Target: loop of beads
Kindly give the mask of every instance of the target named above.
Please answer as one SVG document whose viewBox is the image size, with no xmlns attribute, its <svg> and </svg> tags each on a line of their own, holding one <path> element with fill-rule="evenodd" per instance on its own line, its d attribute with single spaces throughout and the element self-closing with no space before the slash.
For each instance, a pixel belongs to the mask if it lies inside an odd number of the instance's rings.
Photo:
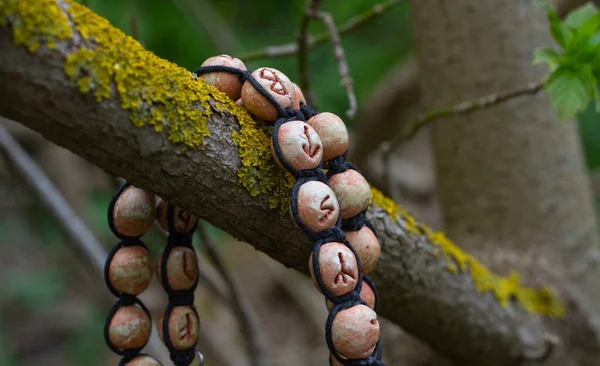
<svg viewBox="0 0 600 366">
<path fill-rule="evenodd" d="M 158 207 L 158 221 L 160 226 L 169 233 L 167 244 L 156 265 L 157 276 L 167 295 L 169 302 L 165 311 L 159 318 L 157 323 L 160 337 L 170 352 L 170 358 L 176 366 L 188 366 L 194 364 L 199 365 L 201 355 L 195 348 L 198 338 L 200 325 L 198 314 L 194 306 L 194 294 L 198 281 L 198 262 L 195 251 L 192 245 L 192 238 L 198 221 L 196 217 L 169 203 L 162 201 Z"/>
<path fill-rule="evenodd" d="M 147 309 L 137 296 L 148 287 L 152 279 L 152 259 L 148 250 L 140 238 L 156 220 L 164 230 L 169 232 L 167 245 L 156 263 L 157 275 L 169 298 L 169 303 L 164 314 L 159 317 L 158 322 L 159 335 L 170 352 L 170 357 L 176 366 L 200 366 L 203 361 L 203 355 L 195 348 L 199 332 L 199 318 L 194 306 L 194 291 L 198 282 L 198 262 L 192 243 L 192 235 L 197 224 L 198 219 L 184 211 L 163 201 L 156 207 L 156 198 L 152 193 L 125 182 L 117 191 L 109 205 L 108 212 L 108 221 L 110 229 L 121 241 L 113 247 L 105 263 L 105 280 L 108 290 L 119 299 L 110 310 L 105 324 L 104 335 L 108 347 L 114 352 L 122 356 L 119 366 L 160 366 L 159 362 L 152 357 L 139 353 L 148 341 L 151 333 L 151 317 Z"/>
<path fill-rule="evenodd" d="M 297 179 L 291 191 L 290 211 L 295 223 L 315 242 L 309 262 L 309 268 L 317 289 L 325 295 L 330 312 L 326 324 L 325 336 L 331 354 L 330 365 L 383 365 L 379 336 L 379 325 L 376 318 L 377 292 L 373 281 L 365 275 L 375 268 L 379 258 L 380 246 L 375 229 L 367 219 L 365 214 L 370 202 L 370 186 L 354 165 L 345 161 L 348 144 L 348 133 L 342 120 L 332 113 L 319 113 L 307 105 L 300 89 L 278 70 L 270 68 L 259 68 L 250 74 L 241 61 L 223 54 L 207 60 L 194 72 L 242 105 L 253 115 L 264 121 L 274 123 L 271 145 L 274 159 L 279 166 L 293 175 Z"/>
<path fill-rule="evenodd" d="M 111 230 L 121 241 L 113 247 L 105 263 L 104 275 L 105 282 L 110 292 L 119 299 L 110 310 L 105 323 L 104 332 L 104 338 L 109 348 L 122 357 L 119 366 L 153 365 L 160 366 L 159 362 L 148 356 L 139 353 L 149 340 L 151 333 L 151 317 L 147 309 L 137 296 L 147 288 L 152 279 L 152 260 L 149 251 L 140 238 L 150 227 L 156 218 L 155 207 L 155 199 L 152 193 L 134 186 L 129 183 L 124 183 L 117 191 L 109 205 L 108 212 L 108 222 Z"/>
</svg>

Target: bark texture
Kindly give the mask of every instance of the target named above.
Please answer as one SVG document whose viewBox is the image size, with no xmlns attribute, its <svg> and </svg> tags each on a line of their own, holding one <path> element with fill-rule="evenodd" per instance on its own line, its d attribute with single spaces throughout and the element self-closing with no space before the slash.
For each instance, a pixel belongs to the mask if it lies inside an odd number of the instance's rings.
<svg viewBox="0 0 600 366">
<path fill-rule="evenodd" d="M 251 195 L 239 182 L 242 163 L 240 147 L 232 140 L 232 134 L 240 134 L 242 121 L 248 121 L 248 115 L 190 73 L 152 55 L 83 7 L 70 1 L 0 0 L 0 114 L 18 121 L 111 173 L 125 178 L 188 210 L 284 264 L 306 273 L 311 244 L 288 216 L 269 208 L 269 198 L 266 194 Z M 544 336 L 549 330 L 543 323 L 545 313 L 555 314 L 556 300 L 546 292 L 522 288 L 513 280 L 494 276 L 473 258 L 463 253 L 442 235 L 418 224 L 398 207 L 375 193 L 369 216 L 380 234 L 382 253 L 378 269 L 373 275 L 381 294 L 380 314 L 395 322 L 462 365 L 512 365 L 545 351 Z M 203 122 L 210 133 L 198 144 L 186 145 L 172 143 L 174 132 L 199 125 Z M 127 90 L 139 77 L 162 76 L 153 84 Z M 75 81 L 66 74 L 66 62 L 81 68 Z M 266 147 L 247 142 L 245 154 Z M 137 127 L 131 121 L 140 124 L 162 122 L 158 131 L 147 124 Z M 577 309 L 569 308 L 568 316 L 580 316 Z M 257 173 L 255 180 L 272 179 Z M 122 78 L 123 69 L 132 74 Z M 198 117 L 182 120 L 181 115 Z M 274 164 L 269 160 L 258 164 Z"/>
<path fill-rule="evenodd" d="M 438 191 L 448 234 L 459 241 L 462 248 L 476 254 L 497 272 L 506 273 L 513 269 L 520 270 L 528 284 L 537 284 L 541 282 L 564 283 L 561 287 L 577 298 L 573 305 L 585 309 L 583 318 L 571 322 L 568 326 L 572 328 L 563 343 L 578 343 L 592 353 L 566 355 L 559 351 L 554 357 L 555 365 L 591 365 L 598 361 L 598 332 L 593 326 L 598 312 L 598 237 L 589 179 L 585 170 L 575 122 L 560 124 L 545 95 L 520 99 L 468 115 L 442 120 L 432 127 L 434 153 L 437 163 Z M 533 1 L 507 2 L 499 0 L 455 1 L 424 0 L 412 2 L 411 18 L 420 62 L 423 102 L 428 108 L 443 107 L 499 91 L 513 89 L 541 79 L 547 70 L 530 66 L 535 47 L 552 44 L 543 9 Z"/>
</svg>

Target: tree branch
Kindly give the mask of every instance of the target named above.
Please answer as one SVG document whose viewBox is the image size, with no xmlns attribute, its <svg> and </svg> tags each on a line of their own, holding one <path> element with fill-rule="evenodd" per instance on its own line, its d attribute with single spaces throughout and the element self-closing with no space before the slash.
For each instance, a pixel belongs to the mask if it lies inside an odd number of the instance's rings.
<svg viewBox="0 0 600 366">
<path fill-rule="evenodd" d="M 269 207 L 288 204 L 287 194 L 286 175 L 278 170 L 271 158 L 268 138 L 244 110 L 190 73 L 145 51 L 139 44 L 116 30 L 103 19 L 72 1 L 44 0 L 44 14 L 22 10 L 39 8 L 39 1 L 19 0 L 19 7 L 14 2 L 0 2 L 0 114 L 19 121 L 109 172 L 122 177 L 193 213 L 286 265 L 306 273 L 311 243 L 289 217 Z M 382 247 L 381 259 L 373 277 L 380 289 L 381 301 L 380 314 L 403 326 L 406 330 L 462 364 L 510 365 L 524 355 L 545 347 L 543 315 L 562 316 L 562 305 L 550 291 L 522 287 L 515 277 L 503 278 L 494 275 L 475 259 L 464 253 L 444 236 L 418 223 L 398 206 L 373 189 L 373 201 L 368 216 L 379 233 Z"/>
<path fill-rule="evenodd" d="M 298 75 L 300 87 L 302 89 L 308 104 L 311 105 L 313 100 L 310 88 L 310 81 L 308 67 L 308 53 L 309 49 L 308 42 L 309 39 L 308 34 L 308 26 L 310 22 L 310 16 L 318 10 L 321 0 L 307 0 L 307 3 L 303 12 L 299 33 L 297 40 L 298 58 Z"/>
<path fill-rule="evenodd" d="M 390 0 L 375 5 L 367 11 L 352 18 L 338 28 L 339 35 L 344 35 L 356 30 L 388 12 L 403 0 Z M 266 47 L 266 48 L 241 54 L 239 58 L 245 62 L 265 58 L 274 58 L 294 56 L 298 53 L 298 42 L 286 44 Z M 330 32 L 323 32 L 314 36 L 308 35 L 308 51 L 312 50 L 318 46 L 330 40 Z"/>
<path fill-rule="evenodd" d="M 527 95 L 534 95 L 540 92 L 544 84 L 544 80 L 536 83 L 531 83 L 525 87 L 507 92 L 491 94 L 475 100 L 466 101 L 457 105 L 426 112 L 410 123 L 406 132 L 398 134 L 385 143 L 384 150 L 387 155 L 396 148 L 403 142 L 413 138 L 422 128 L 439 119 L 443 118 L 471 112 L 477 110 L 500 104 L 519 97 Z"/>
<path fill-rule="evenodd" d="M 357 102 L 353 87 L 353 83 L 352 79 L 349 75 L 349 68 L 345 57 L 343 48 L 341 45 L 341 40 L 331 14 L 326 12 L 317 12 L 312 14 L 312 16 L 322 21 L 326 26 L 330 35 L 330 39 L 333 47 L 334 55 L 338 67 L 338 71 L 340 75 L 342 84 L 346 92 L 349 102 L 349 108 L 346 112 L 349 119 L 353 119 L 356 114 L 357 108 Z"/>
</svg>

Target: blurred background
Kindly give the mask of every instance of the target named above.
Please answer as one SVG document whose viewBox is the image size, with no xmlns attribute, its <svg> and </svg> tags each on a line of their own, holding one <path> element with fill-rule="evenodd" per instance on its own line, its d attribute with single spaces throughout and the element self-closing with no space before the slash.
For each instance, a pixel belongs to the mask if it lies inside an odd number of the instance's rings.
<svg viewBox="0 0 600 366">
<path fill-rule="evenodd" d="M 0 366 L 30 365 L 115 365 L 118 358 L 107 349 L 102 333 L 106 313 L 114 301 L 98 273 L 80 253 L 50 213 L 0 153 L 0 279 L 3 289 L 0 293 Z M 410 37 L 406 2 L 399 2 L 391 10 L 341 37 L 359 104 L 359 116 L 347 122 L 352 134 L 352 148 L 360 167 L 368 178 L 427 224 L 437 229 L 442 229 L 435 193 L 434 180 L 427 133 L 422 133 L 393 156 L 391 174 L 385 181 L 376 148 L 385 137 L 358 132 L 377 128 L 380 119 L 389 124 L 399 124 L 408 116 L 393 114 L 383 115 L 374 113 L 372 106 L 381 106 L 386 95 L 401 95 L 405 103 L 411 104 L 410 82 L 416 71 L 410 56 Z M 209 56 L 225 53 L 238 57 L 268 46 L 287 44 L 296 40 L 305 1 L 301 0 L 282 1 L 108 0 L 81 1 L 158 55 L 190 70 L 196 69 Z M 312 365 L 322 363 L 328 354 L 323 335 L 326 312 L 324 301 L 307 277 L 286 268 L 250 247 L 205 224 L 209 235 L 235 283 L 256 327 L 253 335 L 263 347 L 269 365 Z M 116 243 L 106 223 L 106 207 L 118 183 L 115 178 L 19 125 L 6 123 L 8 128 L 51 179 L 107 250 Z M 210 286 L 201 280 L 196 296 L 202 335 L 198 346 L 206 356 L 205 365 L 249 365 L 243 328 L 227 297 L 230 290 L 206 257 L 200 261 Z M 310 53 L 310 77 L 315 107 L 343 116 L 348 106 L 330 44 L 325 42 Z M 597 113 L 591 108 L 578 118 L 587 163 L 595 190 L 596 206 L 600 215 L 600 126 Z M 365 1 L 323 2 L 322 9 L 331 12 L 338 26 L 372 8 L 375 2 Z M 384 320 L 382 338 L 389 365 L 402 356 L 401 330 Z M 297 57 L 257 59 L 245 62 L 249 70 L 264 66 L 276 67 L 297 82 Z M 167 299 L 155 281 L 141 297 L 155 318 L 165 307 Z M 166 241 L 157 228 L 143 237 L 155 257 Z M 322 24 L 311 22 L 310 32 L 315 35 L 326 30 Z M 154 356 L 168 360 L 166 349 L 159 348 Z M 205 255 L 197 238 L 198 253 Z"/>
</svg>

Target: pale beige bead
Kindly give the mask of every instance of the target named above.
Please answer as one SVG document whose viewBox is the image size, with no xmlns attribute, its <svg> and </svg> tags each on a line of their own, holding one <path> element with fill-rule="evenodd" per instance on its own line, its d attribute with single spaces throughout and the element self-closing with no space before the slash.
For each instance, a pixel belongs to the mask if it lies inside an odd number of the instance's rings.
<svg viewBox="0 0 600 366">
<path fill-rule="evenodd" d="M 138 295 L 144 291 L 149 285 L 152 279 L 152 259 L 150 253 L 144 248 L 140 246 L 131 246 L 118 249 L 114 255 L 109 265 L 109 271 L 108 275 L 110 283 L 117 291 L 133 295 Z"/>
<path fill-rule="evenodd" d="M 142 235 L 147 232 L 156 218 L 155 197 L 151 192 L 134 186 L 129 186 L 123 190 L 115 202 L 113 210 L 113 222 L 116 230 L 120 235 L 135 237 Z"/>
<path fill-rule="evenodd" d="M 176 206 L 173 211 L 174 228 L 176 233 L 183 233 L 188 232 L 193 229 L 198 219 L 197 217 L 182 209 Z M 168 231 L 168 225 L 167 221 L 168 215 L 168 202 L 161 200 L 158 206 L 157 213 L 157 220 L 160 226 L 163 230 Z"/>
<path fill-rule="evenodd" d="M 373 271 L 377 266 L 380 255 L 380 243 L 376 236 L 370 228 L 365 225 L 359 231 L 346 231 L 345 234 L 347 240 L 358 253 L 361 264 L 362 274 L 365 275 Z"/>
<path fill-rule="evenodd" d="M 352 307 L 341 311 L 335 316 L 332 325 L 332 341 L 335 349 L 339 355 L 347 359 L 356 359 L 369 357 L 375 349 L 380 333 L 379 324 L 377 320 L 377 315 L 370 307 L 363 305 L 356 305 Z"/>
<path fill-rule="evenodd" d="M 196 254 L 192 249 L 185 247 L 174 247 L 170 252 L 166 263 L 168 283 L 172 290 L 183 290 L 190 289 L 195 283 L 198 276 L 198 262 Z M 158 280 L 162 283 L 161 274 L 161 263 L 163 254 L 161 254 L 156 261 L 156 271 Z"/>
<path fill-rule="evenodd" d="M 292 109 L 296 110 L 300 109 L 300 107 L 307 104 L 306 100 L 301 90 L 298 85 L 292 82 L 292 84 L 294 88 L 294 93 L 295 95 L 293 103 Z"/>
<path fill-rule="evenodd" d="M 168 322 L 168 330 L 172 346 L 177 350 L 185 350 L 194 347 L 197 343 L 199 331 L 199 320 L 194 310 L 188 306 L 177 306 L 172 309 Z M 157 321 L 157 326 L 161 340 L 164 342 L 163 333 L 163 323 L 164 313 L 160 315 Z"/>
<path fill-rule="evenodd" d="M 281 125 L 278 131 L 278 139 L 282 155 L 291 167 L 297 170 L 315 169 L 320 163 L 322 158 L 323 148 L 319 137 L 315 130 L 306 123 L 301 121 L 290 121 Z M 278 164 L 283 168 L 275 152 L 273 142 L 271 144 L 273 156 Z"/>
<path fill-rule="evenodd" d="M 349 142 L 349 137 L 347 129 L 343 121 L 335 114 L 327 112 L 322 112 L 310 118 L 307 123 L 313 127 L 321 139 L 324 151 L 323 154 L 323 160 L 324 162 L 344 154 L 348 148 Z"/>
<path fill-rule="evenodd" d="M 227 95 L 230 99 L 235 100 L 239 99 L 241 95 L 242 83 L 237 74 L 226 72 L 211 72 L 209 73 L 203 73 L 199 75 L 207 83 L 214 86 Z M 203 62 L 201 66 L 224 66 L 233 67 L 242 70 L 246 70 L 245 64 L 239 59 L 224 54 L 222 55 L 212 57 Z"/>
<path fill-rule="evenodd" d="M 145 345 L 149 339 L 151 332 L 151 322 L 149 317 L 142 308 L 136 305 L 120 307 L 111 319 L 108 332 L 109 338 L 113 345 L 119 349 L 132 349 L 141 347 Z"/>
<path fill-rule="evenodd" d="M 363 281 L 361 290 L 360 295 L 361 299 L 367 303 L 373 310 L 375 306 L 375 295 L 372 289 L 368 284 L 367 282 Z M 333 308 L 334 304 L 330 300 L 326 300 L 328 310 L 331 311 Z"/>
<path fill-rule="evenodd" d="M 284 109 L 291 108 L 295 97 L 295 91 L 292 83 L 286 75 L 276 69 L 264 67 L 254 71 L 252 75 L 270 94 Z M 248 80 L 243 85 L 241 94 L 243 106 L 254 115 L 263 120 L 268 121 L 275 121 L 278 116 L 278 110 L 261 94 L 255 89 Z"/>
<path fill-rule="evenodd" d="M 125 366 L 162 366 L 157 360 L 151 357 L 146 355 L 141 355 L 143 356 L 138 356 L 133 359 L 125 364 Z"/>
<path fill-rule="evenodd" d="M 189 366 L 201 366 L 201 358 L 199 356 L 197 350 L 193 359 Z"/>
<path fill-rule="evenodd" d="M 355 216 L 367 208 L 370 202 L 370 186 L 364 177 L 355 170 L 351 169 L 344 172 L 332 175 L 329 179 L 328 182 L 337 197 L 342 213 L 342 218 L 345 219 Z"/>
<path fill-rule="evenodd" d="M 334 193 L 328 185 L 318 181 L 310 181 L 305 183 L 299 188 L 297 197 L 298 215 L 301 221 L 306 227 L 315 232 L 321 232 L 334 226 L 338 220 L 340 212 L 339 205 Z"/>
<path fill-rule="evenodd" d="M 342 243 L 333 242 L 322 245 L 319 251 L 319 256 L 318 260 L 320 275 L 325 288 L 331 292 L 335 296 L 341 296 L 354 290 L 356 286 L 359 277 L 358 272 L 358 265 L 353 252 Z M 311 252 L 309 260 L 309 270 L 316 286 L 316 281 L 312 264 L 313 256 Z"/>
</svg>

